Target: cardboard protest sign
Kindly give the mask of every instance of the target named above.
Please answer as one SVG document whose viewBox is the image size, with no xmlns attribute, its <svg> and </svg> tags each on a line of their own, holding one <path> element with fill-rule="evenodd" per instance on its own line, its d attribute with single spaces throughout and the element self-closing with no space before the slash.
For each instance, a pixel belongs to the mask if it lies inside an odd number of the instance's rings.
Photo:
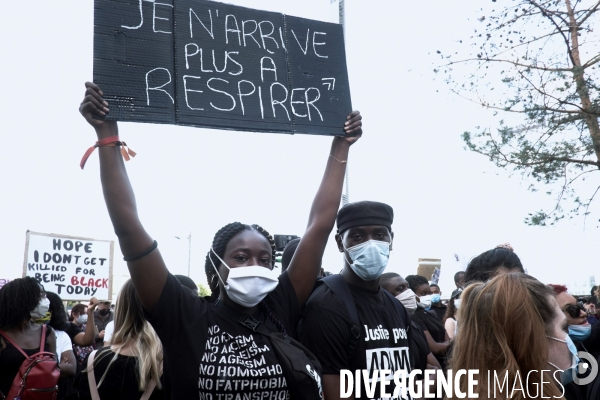
<svg viewBox="0 0 600 400">
<path fill-rule="evenodd" d="M 45 290 L 55 292 L 64 300 L 89 300 L 92 296 L 101 300 L 110 300 L 112 296 L 112 273 L 114 246 L 113 241 L 91 239 L 52 234 L 38 233 L 27 231 L 23 277 L 28 276 L 35 278 L 44 286 Z"/>
<path fill-rule="evenodd" d="M 431 281 L 436 269 L 441 270 L 441 259 L 427 258 L 419 258 L 418 261 L 417 275 L 423 276 L 429 281 Z M 439 278 L 439 271 L 438 273 L 438 280 Z"/>
<path fill-rule="evenodd" d="M 106 119 L 124 121 L 161 123 L 236 130 L 327 135 L 343 135 L 343 122 L 352 109 L 346 63 L 342 25 L 311 20 L 204 0 L 95 0 L 94 55 L 94 80 L 102 89 L 111 111 Z"/>
</svg>

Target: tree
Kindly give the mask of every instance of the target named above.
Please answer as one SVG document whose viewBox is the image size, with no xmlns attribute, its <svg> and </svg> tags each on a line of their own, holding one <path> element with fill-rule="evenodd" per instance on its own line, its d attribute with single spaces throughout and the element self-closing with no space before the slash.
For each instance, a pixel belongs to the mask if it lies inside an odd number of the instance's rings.
<svg viewBox="0 0 600 400">
<path fill-rule="evenodd" d="M 199 296 L 202 297 L 210 296 L 212 292 L 211 291 L 208 287 L 201 283 L 199 283 L 197 284 L 199 292 Z"/>
<path fill-rule="evenodd" d="M 495 165 L 531 179 L 530 190 L 536 191 L 543 185 L 549 195 L 556 195 L 556 204 L 553 210 L 540 210 L 530 214 L 524 221 L 531 225 L 553 224 L 566 216 L 589 214 L 589 207 L 600 188 L 600 111 L 599 88 L 596 82 L 600 55 L 600 33 L 593 32 L 594 24 L 598 25 L 600 0 L 513 0 L 507 7 L 498 12 L 494 10 L 478 19 L 481 25 L 470 39 L 470 55 L 456 61 L 452 60 L 459 52 L 447 56 L 438 50 L 445 63 L 433 71 L 445 73 L 444 77 L 453 92 L 490 110 L 499 120 L 494 128 L 476 127 L 474 132 L 465 132 L 462 137 L 468 149 L 488 157 Z M 590 185 L 579 183 L 587 179 L 595 181 L 594 188 L 588 193 Z M 471 68 L 466 76 L 461 73 L 465 67 Z"/>
</svg>

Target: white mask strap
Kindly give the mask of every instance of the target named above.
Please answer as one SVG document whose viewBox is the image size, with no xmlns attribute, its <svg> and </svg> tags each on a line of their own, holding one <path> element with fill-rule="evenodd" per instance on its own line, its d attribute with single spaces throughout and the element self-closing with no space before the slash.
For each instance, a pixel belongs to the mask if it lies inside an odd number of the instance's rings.
<svg viewBox="0 0 600 400">
<path fill-rule="evenodd" d="M 226 285 L 222 279 L 212 259 L 212 258 L 209 253 L 208 257 L 220 281 L 222 282 L 223 286 L 227 286 Z M 230 270 L 230 269 L 227 265 L 218 255 L 211 246 L 211 250 L 215 255 L 221 262 L 224 265 Z"/>
</svg>

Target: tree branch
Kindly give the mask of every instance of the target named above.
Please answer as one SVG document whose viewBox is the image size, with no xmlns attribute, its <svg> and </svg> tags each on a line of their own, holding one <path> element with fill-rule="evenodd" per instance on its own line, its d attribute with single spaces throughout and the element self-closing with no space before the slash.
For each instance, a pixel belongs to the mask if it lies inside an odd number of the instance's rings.
<svg viewBox="0 0 600 400">
<path fill-rule="evenodd" d="M 592 15 L 597 11 L 600 6 L 600 1 L 598 1 L 592 8 L 588 9 L 587 14 L 580 20 L 582 21 L 577 22 L 577 26 L 579 27 Z"/>
</svg>

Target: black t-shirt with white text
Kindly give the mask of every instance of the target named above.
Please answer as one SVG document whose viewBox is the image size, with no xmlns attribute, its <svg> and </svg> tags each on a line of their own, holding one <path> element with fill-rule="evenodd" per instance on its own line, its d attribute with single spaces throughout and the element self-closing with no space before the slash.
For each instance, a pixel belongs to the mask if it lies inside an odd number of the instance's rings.
<svg viewBox="0 0 600 400">
<path fill-rule="evenodd" d="M 408 329 L 410 325 L 410 316 L 403 306 L 404 313 L 400 314 L 392 299 L 382 290 L 370 290 L 348 284 L 356 307 L 360 323 L 360 337 L 356 339 L 352 332 L 352 326 L 346 304 L 324 284 L 316 288 L 306 305 L 305 314 L 300 333 L 300 341 L 318 357 L 323 369 L 323 374 L 340 374 L 340 370 L 349 370 L 355 375 L 355 370 L 367 370 L 371 378 L 374 370 L 391 370 L 391 374 L 385 379 L 391 382 L 386 388 L 386 392 L 393 394 L 394 390 L 393 375 L 396 370 L 405 370 L 407 375 L 411 371 Z M 356 399 L 380 398 L 380 384 L 377 383 L 375 394 L 371 396 L 366 393 L 364 383 L 360 389 L 360 395 L 353 390 Z"/>
<path fill-rule="evenodd" d="M 268 337 L 254 332 L 227 317 L 220 314 L 214 304 L 207 302 L 204 298 L 193 295 L 190 290 L 183 290 L 178 280 L 169 274 L 158 303 L 152 315 L 147 314 L 147 318 L 158 334 L 163 346 L 164 356 L 165 390 L 172 399 L 237 400 L 289 400 L 286 380 Z M 263 301 L 288 332 L 294 332 L 300 316 L 300 311 L 296 295 L 286 272 L 279 277 L 279 284 Z M 277 332 L 277 327 L 262 310 L 252 316 L 264 323 L 270 331 Z"/>
</svg>

